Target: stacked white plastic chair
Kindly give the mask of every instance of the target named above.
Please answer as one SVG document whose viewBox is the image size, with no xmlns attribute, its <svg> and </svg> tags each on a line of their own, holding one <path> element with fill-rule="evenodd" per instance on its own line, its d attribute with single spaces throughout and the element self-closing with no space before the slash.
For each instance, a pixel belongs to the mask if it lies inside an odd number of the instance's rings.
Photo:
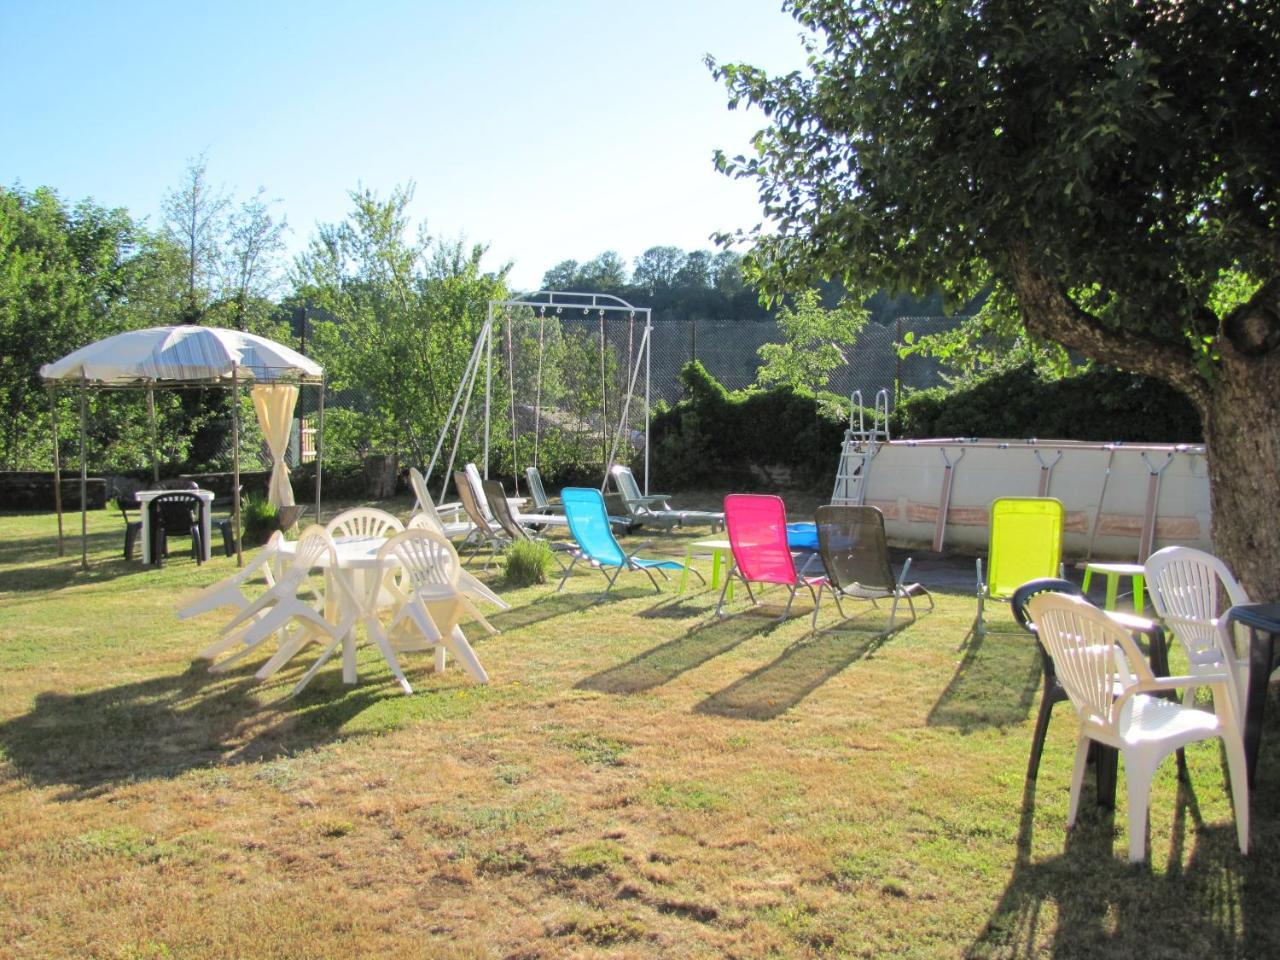
<svg viewBox="0 0 1280 960">
<path fill-rule="evenodd" d="M 491 602 L 502 610 L 509 610 L 511 606 L 486 585 L 467 570 L 461 568 L 459 585 L 469 596 Z M 447 534 L 429 512 L 420 512 L 411 517 L 406 526 L 406 530 L 423 529 L 432 531 L 448 538 Z"/>
<path fill-rule="evenodd" d="M 392 536 L 378 551 L 379 566 L 396 572 L 370 590 L 391 592 L 393 614 L 385 630 L 376 615 L 383 598 L 371 592 L 363 608 L 366 627 L 405 694 L 413 691 L 399 663 L 399 653 L 433 648 L 437 670 L 444 669 L 445 651 L 452 652 L 470 675 L 481 683 L 488 683 L 488 677 L 457 623 L 465 612 L 492 633 L 497 632 L 472 604 L 459 585 L 460 563 L 451 543 L 438 532 L 418 528 Z M 333 640 L 299 682 L 295 692 L 300 691 L 339 648 L 342 639 L 339 634 Z"/>
<path fill-rule="evenodd" d="M 1235 706 L 1238 698 L 1230 691 L 1236 679 L 1230 671 L 1202 672 L 1196 676 L 1155 677 L 1129 632 L 1084 599 L 1051 592 L 1034 596 L 1028 603 L 1032 621 L 1037 625 L 1038 637 L 1052 657 L 1057 675 L 1079 717 L 1080 727 L 1070 790 L 1068 828 L 1076 820 L 1090 742 L 1095 741 L 1118 750 L 1124 762 L 1128 796 L 1129 860 L 1137 863 L 1145 858 L 1151 783 L 1156 769 L 1168 754 L 1190 742 L 1221 737 L 1226 754 L 1240 851 L 1248 852 L 1249 822 L 1247 770 L 1241 724 Z M 1194 682 L 1213 689 L 1214 713 L 1162 698 L 1159 694 Z"/>
<path fill-rule="evenodd" d="M 177 615 L 179 619 L 187 619 L 226 606 L 234 607 L 239 612 L 250 606 L 252 601 L 243 591 L 244 586 L 260 574 L 268 589 L 275 585 L 273 566 L 284 535 L 277 531 L 247 565 L 228 577 L 203 589 L 195 598 L 178 610 Z M 224 634 L 198 654 L 201 659 L 214 660 L 236 644 L 238 638 L 233 634 L 228 636 Z"/>
<path fill-rule="evenodd" d="M 292 560 L 268 590 L 239 612 L 223 630 L 223 637 L 230 640 L 229 647 L 238 641 L 245 648 L 210 668 L 215 672 L 225 671 L 277 632 L 294 624 L 298 629 L 286 636 L 277 652 L 256 674 L 260 679 L 269 676 L 310 641 L 324 637 L 341 639 L 352 627 L 357 608 L 339 578 L 329 578 L 340 596 L 324 598 L 326 606 L 337 613 L 330 620 L 314 597 L 304 597 L 313 568 L 336 565 L 332 539 L 324 528 L 312 524 L 300 537 Z"/>
<path fill-rule="evenodd" d="M 404 524 L 393 515 L 379 509 L 362 507 L 349 509 L 339 514 L 329 521 L 325 528 L 333 538 L 366 539 L 381 538 L 404 530 Z"/>
</svg>

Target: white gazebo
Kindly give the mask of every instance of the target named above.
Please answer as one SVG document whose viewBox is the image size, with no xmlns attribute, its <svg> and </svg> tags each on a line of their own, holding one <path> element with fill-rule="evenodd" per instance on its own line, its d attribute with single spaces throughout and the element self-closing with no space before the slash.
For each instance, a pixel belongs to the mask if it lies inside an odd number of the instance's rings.
<svg viewBox="0 0 1280 960">
<path fill-rule="evenodd" d="M 324 393 L 323 367 L 294 350 L 265 338 L 236 330 L 189 325 L 132 330 L 93 343 L 41 368 L 40 374 L 50 388 L 53 414 L 55 489 L 61 555 L 62 549 L 61 466 L 58 452 L 56 410 L 52 394 L 60 386 L 77 386 L 80 393 L 80 464 L 82 523 L 82 567 L 87 569 L 87 515 L 85 444 L 86 397 L 88 389 L 146 389 L 151 423 L 153 474 L 157 473 L 153 390 L 193 386 L 228 388 L 233 391 L 233 518 L 238 563 L 243 563 L 240 542 L 239 394 L 241 383 L 250 382 L 255 411 L 273 461 L 269 492 L 270 502 L 278 507 L 295 504 L 284 458 L 294 410 L 301 385 L 314 383 L 319 389 L 316 453 L 316 512 L 319 517 Z"/>
</svg>

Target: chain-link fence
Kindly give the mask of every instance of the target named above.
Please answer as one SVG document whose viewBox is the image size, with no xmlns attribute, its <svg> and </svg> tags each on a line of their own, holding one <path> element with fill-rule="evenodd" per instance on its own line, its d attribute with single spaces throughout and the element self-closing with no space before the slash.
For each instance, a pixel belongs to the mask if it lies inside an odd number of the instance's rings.
<svg viewBox="0 0 1280 960">
<path fill-rule="evenodd" d="M 651 382 L 652 397 L 672 404 L 682 395 L 678 375 L 685 363 L 696 358 L 718 382 L 730 390 L 742 389 L 755 383 L 760 365 L 759 348 L 766 344 L 781 342 L 780 332 L 773 319 L 749 322 L 698 319 L 675 321 L 654 321 Z M 878 389 L 888 388 L 894 397 L 904 388 L 919 389 L 942 384 L 940 365 L 933 359 L 919 356 L 899 357 L 898 347 L 909 332 L 916 337 L 952 330 L 962 322 L 962 317 L 902 317 L 887 325 L 869 323 L 860 331 L 848 363 L 832 372 L 826 389 L 846 397 L 858 389 L 869 405 Z"/>
</svg>

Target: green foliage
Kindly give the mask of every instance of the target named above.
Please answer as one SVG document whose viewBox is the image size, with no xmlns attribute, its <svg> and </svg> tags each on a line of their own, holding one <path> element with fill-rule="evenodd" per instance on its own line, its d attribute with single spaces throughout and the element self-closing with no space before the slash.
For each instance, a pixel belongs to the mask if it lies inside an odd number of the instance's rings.
<svg viewBox="0 0 1280 960">
<path fill-rule="evenodd" d="M 656 484 L 669 488 L 704 484 L 723 488 L 729 485 L 758 487 L 764 480 L 761 470 L 770 467 L 787 468 L 794 484 L 804 486 L 815 484 L 831 472 L 844 430 L 844 422 L 823 412 L 816 396 L 784 386 L 728 393 L 699 363 L 695 361 L 686 364 L 680 375 L 686 395 L 673 407 L 655 415 L 650 433 L 654 449 L 651 463 Z"/>
<path fill-rule="evenodd" d="M 523 587 L 547 582 L 553 558 L 550 546 L 542 541 L 526 541 L 514 542 L 508 549 L 504 559 L 504 583 L 512 587 Z"/>
<path fill-rule="evenodd" d="M 935 388 L 910 394 L 893 410 L 893 435 L 905 438 L 952 437 L 1029 438 L 1138 442 L 1200 442 L 1202 434 L 1199 416 L 1188 399 L 1160 381 L 1112 370 L 1093 370 L 1072 377 L 1045 380 L 1028 363 L 954 390 Z"/>
<path fill-rule="evenodd" d="M 253 495 L 245 495 L 241 501 L 241 526 L 243 533 L 243 542 L 247 545 L 261 545 L 278 529 L 277 510 L 266 498 Z"/>
<path fill-rule="evenodd" d="M 409 237 L 408 207 L 413 195 L 413 185 L 395 189 L 386 201 L 367 191 L 350 193 L 353 209 L 343 223 L 322 225 L 295 267 L 296 297 L 328 315 L 313 325 L 314 347 L 335 390 L 358 390 L 367 403 L 358 442 L 381 451 L 400 453 L 408 462 L 426 463 L 487 312 L 487 300 L 505 297 L 504 270 L 495 275 L 481 272 L 484 246 L 465 248 L 461 242 L 436 241 L 420 228 L 416 238 Z M 352 444 L 351 434 L 336 438 L 343 447 Z M 474 458 L 474 450 L 463 450 L 463 458 Z M 339 421 L 335 430 L 350 426 Z"/>
<path fill-rule="evenodd" d="M 758 372 L 758 384 L 765 386 L 776 384 L 811 392 L 819 389 L 827 382 L 832 371 L 845 364 L 858 334 L 867 321 L 868 311 L 843 300 L 836 308 L 829 310 L 821 307 L 818 290 L 810 289 L 800 293 L 791 304 L 784 305 L 777 313 L 776 321 L 785 339 L 783 343 L 762 345 L 757 352 L 763 362 Z"/>
<path fill-rule="evenodd" d="M 39 367 L 95 340 L 133 328 L 173 321 L 166 309 L 181 286 L 171 247 L 151 236 L 122 210 L 106 210 L 87 200 L 69 208 L 50 190 L 0 189 L 0 385 L 0 463 L 12 469 L 48 466 L 51 458 L 49 403 L 39 376 Z M 132 469 L 149 463 L 149 435 L 144 397 L 90 397 L 89 445 L 96 469 Z M 59 406 L 60 438 L 64 458 L 78 447 L 78 398 L 63 390 Z M 178 402 L 157 396 L 157 418 L 160 435 L 181 433 L 186 423 Z M 184 457 L 188 440 L 183 435 L 160 454 L 165 461 Z"/>
<path fill-rule="evenodd" d="M 1072 367 L 1068 353 L 1060 346 L 1030 335 L 1021 325 L 1016 306 L 1008 289 L 998 283 L 978 311 L 950 331 L 918 337 L 908 331 L 904 336 L 906 345 L 899 350 L 903 357 L 918 355 L 938 360 L 960 382 L 973 381 L 1003 370 L 1008 370 L 1029 364 L 1045 374 L 1064 377 Z"/>
<path fill-rule="evenodd" d="M 1221 269 L 1236 263 L 1247 274 L 1264 278 L 1275 273 L 1273 241 L 1280 184 L 1272 134 L 1280 117 L 1280 81 L 1272 39 L 1280 28 L 1280 8 L 1192 2 L 1109 5 L 1004 1 L 976 5 L 864 0 L 797 0 L 786 7 L 814 37 L 808 71 L 774 77 L 746 64 L 711 65 L 735 105 L 755 104 L 772 124 L 758 138 L 756 156 L 718 159 L 726 173 L 754 180 L 776 232 L 759 231 L 748 269 L 773 292 L 799 287 L 826 273 L 865 285 L 925 291 L 942 279 L 954 295 L 1009 277 L 1013 250 L 1035 250 L 1037 266 L 1085 304 L 1091 291 L 1103 291 L 1109 322 L 1177 341 Z"/>
</svg>

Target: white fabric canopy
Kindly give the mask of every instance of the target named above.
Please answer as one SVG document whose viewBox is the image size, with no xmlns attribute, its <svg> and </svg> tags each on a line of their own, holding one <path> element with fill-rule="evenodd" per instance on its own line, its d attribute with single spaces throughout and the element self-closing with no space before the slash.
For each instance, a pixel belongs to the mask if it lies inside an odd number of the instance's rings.
<svg viewBox="0 0 1280 960">
<path fill-rule="evenodd" d="M 299 389 L 292 384 L 311 383 L 320 386 L 319 423 L 323 427 L 323 367 L 290 348 L 260 336 L 234 330 L 192 325 L 182 325 L 130 331 L 100 340 L 40 368 L 45 381 L 62 381 L 81 386 L 81 459 L 82 569 L 88 569 L 87 546 L 85 439 L 85 394 L 88 388 L 148 388 L 205 384 L 231 387 L 238 401 L 240 384 L 245 381 L 253 383 L 255 408 L 273 458 L 269 500 L 278 506 L 295 505 L 283 456 Z M 238 563 L 243 563 L 240 542 L 239 442 L 233 446 L 233 512 Z M 316 467 L 316 512 L 320 510 L 320 464 L 318 443 Z M 239 404 L 232 401 L 233 437 L 239 436 Z M 55 492 L 60 491 L 57 440 L 55 435 Z M 62 555 L 62 511 L 58 500 L 59 551 Z M 264 384 L 281 386 L 259 395 L 257 390 Z M 56 403 L 53 407 L 56 434 Z"/>
<path fill-rule="evenodd" d="M 321 378 L 323 371 L 320 365 L 283 345 L 259 336 L 235 330 L 191 325 L 182 325 L 129 331 L 95 342 L 40 368 L 44 380 L 82 380 L 99 385 L 129 385 L 149 382 L 230 380 L 234 366 L 239 377 L 264 382 Z"/>
<path fill-rule="evenodd" d="M 284 453 L 290 436 L 293 414 L 299 391 L 297 386 L 285 384 L 258 384 L 252 388 L 251 393 L 257 418 L 272 457 L 273 464 L 270 479 L 268 500 L 274 506 L 279 507 L 296 505 L 289 477 L 289 470 L 284 460 Z"/>
</svg>

